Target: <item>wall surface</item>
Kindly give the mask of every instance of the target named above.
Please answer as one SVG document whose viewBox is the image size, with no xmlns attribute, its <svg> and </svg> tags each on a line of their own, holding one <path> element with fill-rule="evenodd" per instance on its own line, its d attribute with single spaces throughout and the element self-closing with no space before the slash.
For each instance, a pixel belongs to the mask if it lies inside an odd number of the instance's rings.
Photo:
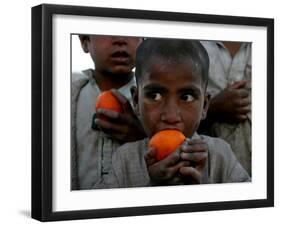
<svg viewBox="0 0 281 226">
<path fill-rule="evenodd" d="M 0 91 L 1 109 L 0 113 L 1 149 L 0 169 L 1 174 L 0 211 L 1 215 L 0 220 L 0 225 L 40 225 L 37 221 L 30 218 L 31 188 L 31 7 L 44 2 L 32 0 L 23 1 L 17 0 L 14 1 L 6 1 L 1 7 L 1 34 L 0 38 L 1 72 L 2 85 Z M 281 72 L 280 61 L 281 20 L 280 9 L 277 5 L 278 1 L 271 0 L 263 1 L 250 1 L 238 0 L 229 2 L 216 0 L 210 1 L 186 1 L 175 0 L 167 2 L 146 0 L 136 1 L 97 0 L 93 1 L 74 0 L 64 1 L 46 1 L 46 3 L 80 5 L 91 6 L 127 8 L 134 8 L 152 10 L 199 13 L 244 16 L 275 18 L 275 116 L 281 115 L 281 108 L 279 102 L 281 95 L 281 89 L 276 85 L 281 84 L 280 77 Z M 52 224 L 59 225 L 121 225 L 125 226 L 140 225 L 173 225 L 177 224 L 194 225 L 229 225 L 265 225 L 279 220 L 281 211 L 280 184 L 281 168 L 278 162 L 280 155 L 279 149 L 281 148 L 280 130 L 281 126 L 280 117 L 275 117 L 275 208 L 269 208 L 206 212 L 135 217 L 116 218 L 92 220 L 57 222 Z"/>
</svg>

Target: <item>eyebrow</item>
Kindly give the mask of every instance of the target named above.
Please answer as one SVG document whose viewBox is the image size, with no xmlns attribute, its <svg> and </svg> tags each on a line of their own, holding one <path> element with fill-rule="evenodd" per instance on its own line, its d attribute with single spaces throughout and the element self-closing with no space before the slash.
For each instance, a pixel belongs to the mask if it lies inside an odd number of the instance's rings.
<svg viewBox="0 0 281 226">
<path fill-rule="evenodd" d="M 202 92 L 200 91 L 202 90 L 197 87 L 193 85 L 191 85 L 180 89 L 179 92 L 180 93 L 191 93 L 197 96 L 199 96 Z"/>
<path fill-rule="evenodd" d="M 143 88 L 144 91 L 156 90 L 161 91 L 168 91 L 168 89 L 158 84 L 152 83 L 151 84 L 145 85 Z"/>
<path fill-rule="evenodd" d="M 195 95 L 200 95 L 202 93 L 200 88 L 199 88 L 196 86 L 192 85 L 188 85 L 188 86 L 183 87 L 179 89 L 178 93 L 182 93 L 189 92 Z M 164 87 L 159 84 L 151 83 L 153 84 L 149 84 L 143 87 L 143 90 L 146 91 L 152 91 L 150 90 L 154 91 L 155 90 L 164 92 L 168 92 L 168 88 Z"/>
</svg>

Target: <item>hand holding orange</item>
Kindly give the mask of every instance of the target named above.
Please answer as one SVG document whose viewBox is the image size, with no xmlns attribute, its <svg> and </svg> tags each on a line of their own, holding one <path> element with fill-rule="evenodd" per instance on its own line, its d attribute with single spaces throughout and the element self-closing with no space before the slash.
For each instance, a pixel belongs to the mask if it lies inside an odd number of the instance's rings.
<svg viewBox="0 0 281 226">
<path fill-rule="evenodd" d="M 122 106 L 119 102 L 117 98 L 114 96 L 110 90 L 102 92 L 97 98 L 96 105 L 96 112 L 98 109 L 102 109 L 111 110 L 117 112 L 123 112 L 123 110 Z M 103 120 L 106 120 L 106 118 L 102 117 Z"/>
<path fill-rule="evenodd" d="M 157 161 L 161 160 L 177 149 L 184 141 L 185 139 L 185 137 L 180 131 L 176 130 L 162 130 L 154 135 L 150 140 L 148 146 L 150 147 L 154 147 L 156 150 L 156 157 Z"/>
</svg>

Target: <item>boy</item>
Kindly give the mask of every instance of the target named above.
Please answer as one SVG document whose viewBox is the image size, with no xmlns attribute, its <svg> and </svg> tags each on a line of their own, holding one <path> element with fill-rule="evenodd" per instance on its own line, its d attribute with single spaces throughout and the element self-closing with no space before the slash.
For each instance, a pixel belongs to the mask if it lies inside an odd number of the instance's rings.
<svg viewBox="0 0 281 226">
<path fill-rule="evenodd" d="M 72 190 L 87 189 L 100 187 L 104 183 L 109 183 L 108 178 L 111 168 L 111 157 L 114 150 L 120 145 L 125 142 L 132 141 L 145 137 L 142 127 L 134 113 L 128 100 L 130 96 L 130 87 L 135 84 L 134 75 L 132 71 L 135 65 L 135 52 L 142 39 L 135 37 L 108 36 L 90 35 L 79 35 L 81 45 L 85 53 L 90 53 L 92 59 L 95 65 L 95 70 L 90 69 L 86 70 L 81 73 L 73 73 L 72 92 L 72 173 Z M 97 96 L 103 91 L 110 89 L 122 105 L 123 109 L 123 113 L 118 113 L 103 109 L 95 113 L 95 104 Z M 108 119 L 107 121 L 99 119 L 104 114 Z"/>
<path fill-rule="evenodd" d="M 212 95 L 208 112 L 208 117 L 203 122 L 200 128 L 205 134 L 223 139 L 229 143 L 233 151 L 242 165 L 251 176 L 251 156 L 252 152 L 251 145 L 251 78 L 252 71 L 251 54 L 251 43 L 241 42 L 202 41 L 201 42 L 206 49 L 210 58 L 209 77 L 209 83 L 207 89 Z"/>
<path fill-rule="evenodd" d="M 196 132 L 201 120 L 205 118 L 207 113 L 209 97 L 206 92 L 208 77 L 209 57 L 203 46 L 197 41 L 158 39 L 147 39 L 138 47 L 136 61 L 136 74 L 137 86 L 131 89 L 136 112 L 142 123 L 148 138 L 135 142 L 126 144 L 118 148 L 112 158 L 116 187 L 129 187 L 186 184 L 238 182 L 250 181 L 249 176 L 234 156 L 229 145 L 220 139 L 206 136 L 199 136 Z M 191 141 L 182 145 L 174 152 L 162 160 L 155 161 L 155 150 L 147 147 L 148 141 L 155 133 L 166 129 L 175 129 L 181 131 Z"/>
</svg>

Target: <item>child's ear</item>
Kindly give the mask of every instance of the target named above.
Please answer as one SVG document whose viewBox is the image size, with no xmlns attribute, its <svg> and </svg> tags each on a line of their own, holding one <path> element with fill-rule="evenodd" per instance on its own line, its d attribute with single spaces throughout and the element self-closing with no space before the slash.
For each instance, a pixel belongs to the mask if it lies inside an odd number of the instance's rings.
<svg viewBox="0 0 281 226">
<path fill-rule="evenodd" d="M 81 45 L 82 48 L 85 53 L 88 53 L 89 51 L 88 47 L 89 37 L 88 35 L 79 35 L 79 37 Z"/>
<path fill-rule="evenodd" d="M 130 89 L 133 102 L 134 109 L 136 114 L 139 115 L 139 111 L 138 98 L 139 100 L 138 95 L 138 91 L 136 86 L 132 86 L 131 89 Z"/>
<path fill-rule="evenodd" d="M 204 120 L 207 116 L 207 112 L 208 110 L 211 97 L 210 93 L 206 92 L 205 95 L 203 108 L 201 121 L 202 120 Z"/>
</svg>

